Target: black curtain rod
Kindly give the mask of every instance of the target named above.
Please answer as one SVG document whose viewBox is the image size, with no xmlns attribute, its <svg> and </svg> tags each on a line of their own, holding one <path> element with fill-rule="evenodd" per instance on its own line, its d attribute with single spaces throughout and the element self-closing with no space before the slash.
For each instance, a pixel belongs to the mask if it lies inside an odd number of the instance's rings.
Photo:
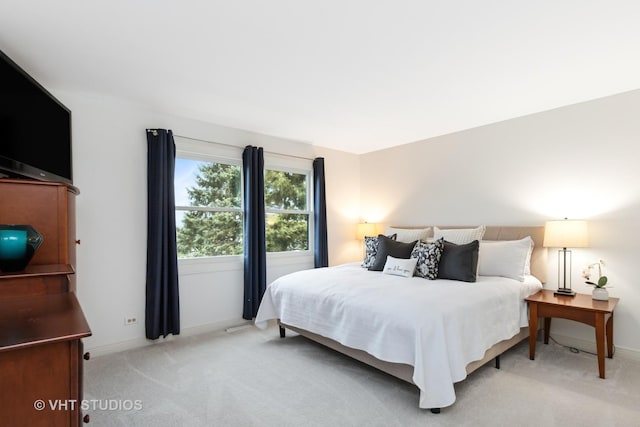
<svg viewBox="0 0 640 427">
<path fill-rule="evenodd" d="M 173 135 L 176 137 L 178 137 L 191 140 L 196 141 L 214 144 L 235 148 L 241 150 L 245 149 L 243 147 L 231 144 L 205 140 L 176 134 Z M 313 158 L 293 155 L 264 150 L 265 153 L 300 159 L 312 161 L 315 159 Z"/>
</svg>

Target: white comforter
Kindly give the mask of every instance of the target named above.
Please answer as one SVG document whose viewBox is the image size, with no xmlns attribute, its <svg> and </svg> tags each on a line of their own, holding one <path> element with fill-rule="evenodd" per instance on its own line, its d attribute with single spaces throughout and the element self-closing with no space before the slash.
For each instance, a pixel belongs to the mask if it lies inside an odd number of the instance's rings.
<svg viewBox="0 0 640 427">
<path fill-rule="evenodd" d="M 281 277 L 267 287 L 256 318 L 256 326 L 265 328 L 269 319 L 280 319 L 283 323 L 310 331 L 332 339 L 348 347 L 363 350 L 381 360 L 414 366 L 413 382 L 420 388 L 420 408 L 437 408 L 449 406 L 455 402 L 454 383 L 466 378 L 466 365 L 483 357 L 486 350 L 496 343 L 514 336 L 527 322 L 526 304 L 523 298 L 541 289 L 540 281 L 531 276 L 523 283 L 507 278 L 479 276 L 475 283 L 417 278 L 406 278 L 368 271 L 357 264 L 346 264 L 341 266 L 301 271 Z"/>
</svg>

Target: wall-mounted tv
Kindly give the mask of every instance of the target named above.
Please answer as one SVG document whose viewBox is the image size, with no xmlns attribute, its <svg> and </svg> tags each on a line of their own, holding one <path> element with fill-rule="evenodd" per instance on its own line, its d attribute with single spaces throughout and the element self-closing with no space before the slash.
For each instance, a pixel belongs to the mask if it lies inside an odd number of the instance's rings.
<svg viewBox="0 0 640 427">
<path fill-rule="evenodd" d="M 71 112 L 42 86 L 31 77 L 6 55 L 0 50 L 0 176 L 20 177 L 51 181 L 60 181 L 72 184 L 71 121 Z"/>
</svg>

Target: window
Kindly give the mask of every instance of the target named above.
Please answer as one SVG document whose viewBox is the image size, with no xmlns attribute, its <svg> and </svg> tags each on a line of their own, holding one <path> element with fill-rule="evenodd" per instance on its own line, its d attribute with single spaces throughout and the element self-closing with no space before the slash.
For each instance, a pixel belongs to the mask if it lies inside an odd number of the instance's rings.
<svg viewBox="0 0 640 427">
<path fill-rule="evenodd" d="M 242 163 L 238 149 L 234 147 L 227 147 L 177 140 L 177 152 L 174 183 L 176 208 L 177 247 L 179 259 L 239 255 L 243 254 Z M 312 244 L 311 186 L 311 171 L 307 161 L 279 156 L 265 156 L 265 189 L 266 244 L 268 253 L 297 252 L 309 251 Z"/>
<path fill-rule="evenodd" d="M 265 188 L 266 238 L 267 252 L 305 251 L 309 249 L 309 231 L 310 217 L 308 192 L 309 174 L 265 169 Z"/>
<path fill-rule="evenodd" d="M 176 198 L 177 253 L 179 258 L 205 257 L 242 254 L 243 250 L 242 234 L 243 235 L 241 183 L 241 165 L 184 158 L 176 158 L 174 186 Z"/>
</svg>

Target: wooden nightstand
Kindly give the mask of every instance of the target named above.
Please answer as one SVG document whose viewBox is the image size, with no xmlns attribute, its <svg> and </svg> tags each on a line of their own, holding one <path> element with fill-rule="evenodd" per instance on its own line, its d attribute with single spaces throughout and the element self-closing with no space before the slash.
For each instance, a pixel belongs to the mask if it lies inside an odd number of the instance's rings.
<svg viewBox="0 0 640 427">
<path fill-rule="evenodd" d="M 542 290 L 537 293 L 526 298 L 529 304 L 529 335 L 530 359 L 534 361 L 535 353 L 536 337 L 539 317 L 544 317 L 544 343 L 548 345 L 551 317 L 563 318 L 580 322 L 593 326 L 595 330 L 599 374 L 600 378 L 605 379 L 605 365 L 604 356 L 605 336 L 607 345 L 607 358 L 613 358 L 613 312 L 620 298 L 611 298 L 607 301 L 592 300 L 591 295 L 577 294 L 573 297 L 565 296 L 554 296 L 553 290 Z"/>
</svg>

